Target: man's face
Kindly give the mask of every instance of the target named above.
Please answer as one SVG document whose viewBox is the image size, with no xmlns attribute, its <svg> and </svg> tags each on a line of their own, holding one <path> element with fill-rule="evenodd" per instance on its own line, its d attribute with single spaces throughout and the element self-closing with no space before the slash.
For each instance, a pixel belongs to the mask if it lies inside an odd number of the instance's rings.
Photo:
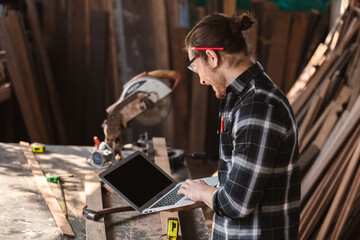
<svg viewBox="0 0 360 240">
<path fill-rule="evenodd" d="M 208 57 L 207 62 L 203 59 L 200 57 L 194 60 L 191 64 L 192 69 L 197 73 L 198 73 L 200 80 L 200 84 L 212 86 L 213 89 L 217 98 L 222 99 L 226 94 L 226 89 L 225 80 L 226 82 L 224 75 L 217 69 L 219 68 L 215 68 L 208 62 L 214 60 L 210 57 Z M 190 60 L 194 57 L 192 53 L 192 50 L 188 50 L 188 56 Z"/>
</svg>

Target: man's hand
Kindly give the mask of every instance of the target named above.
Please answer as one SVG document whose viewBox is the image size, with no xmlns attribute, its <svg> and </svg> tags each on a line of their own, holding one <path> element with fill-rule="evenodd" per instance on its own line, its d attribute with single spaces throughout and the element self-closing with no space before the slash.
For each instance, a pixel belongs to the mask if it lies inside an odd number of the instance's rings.
<svg viewBox="0 0 360 240">
<path fill-rule="evenodd" d="M 212 187 L 206 184 L 204 181 L 200 180 L 192 180 L 188 179 L 183 183 L 178 191 L 178 195 L 183 194 L 190 199 L 196 202 L 203 202 L 211 208 L 212 208 L 212 197 L 214 193 L 217 189 L 216 187 Z"/>
</svg>

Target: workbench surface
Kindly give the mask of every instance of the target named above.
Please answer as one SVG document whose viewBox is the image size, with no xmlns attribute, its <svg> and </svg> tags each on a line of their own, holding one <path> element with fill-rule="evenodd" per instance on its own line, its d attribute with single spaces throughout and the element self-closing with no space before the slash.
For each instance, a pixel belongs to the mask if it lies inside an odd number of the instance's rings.
<svg viewBox="0 0 360 240">
<path fill-rule="evenodd" d="M 0 239 L 66 239 L 62 235 L 36 184 L 30 168 L 19 144 L 0 143 Z M 94 148 L 85 146 L 70 146 L 46 145 L 44 153 L 35 155 L 44 173 L 63 175 L 73 174 L 73 177 L 64 178 L 63 184 L 69 216 L 68 220 L 76 236 L 75 239 L 86 239 L 85 219 L 82 215 L 82 209 L 85 205 L 84 179 L 86 175 L 93 174 L 99 171 L 86 163 L 86 159 Z M 116 213 L 105 216 L 106 235 L 108 239 L 158 239 L 162 234 L 159 213 L 143 215 L 133 212 Z M 182 239 L 208 239 L 209 237 L 201 208 L 186 212 L 179 212 L 182 235 Z M 129 205 L 119 196 L 103 190 L 103 200 L 104 208 Z M 60 205 L 61 203 L 61 193 L 57 183 L 49 183 Z M 176 172 L 177 180 L 182 180 L 188 177 L 188 170 L 186 166 Z"/>
</svg>

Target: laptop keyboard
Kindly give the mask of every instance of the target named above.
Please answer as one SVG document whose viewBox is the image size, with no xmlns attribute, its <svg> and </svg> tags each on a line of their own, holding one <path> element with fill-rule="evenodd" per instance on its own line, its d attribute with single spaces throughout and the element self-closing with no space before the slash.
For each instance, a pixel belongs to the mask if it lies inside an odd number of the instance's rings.
<svg viewBox="0 0 360 240">
<path fill-rule="evenodd" d="M 155 208 L 165 206 L 172 205 L 179 201 L 184 195 L 183 194 L 179 195 L 177 195 L 177 193 L 181 185 L 179 185 L 168 193 L 167 195 L 154 205 L 150 208 Z"/>
</svg>

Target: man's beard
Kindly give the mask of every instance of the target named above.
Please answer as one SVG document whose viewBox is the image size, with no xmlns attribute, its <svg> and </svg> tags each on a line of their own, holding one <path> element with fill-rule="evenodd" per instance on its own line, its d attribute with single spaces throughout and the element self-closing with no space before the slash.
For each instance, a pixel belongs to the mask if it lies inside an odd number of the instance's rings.
<svg viewBox="0 0 360 240">
<path fill-rule="evenodd" d="M 221 81 L 217 81 L 212 87 L 215 92 L 216 97 L 219 99 L 221 99 L 225 97 L 226 95 L 226 80 L 224 75 L 223 74 L 219 74 L 218 77 L 220 80 Z"/>
</svg>

